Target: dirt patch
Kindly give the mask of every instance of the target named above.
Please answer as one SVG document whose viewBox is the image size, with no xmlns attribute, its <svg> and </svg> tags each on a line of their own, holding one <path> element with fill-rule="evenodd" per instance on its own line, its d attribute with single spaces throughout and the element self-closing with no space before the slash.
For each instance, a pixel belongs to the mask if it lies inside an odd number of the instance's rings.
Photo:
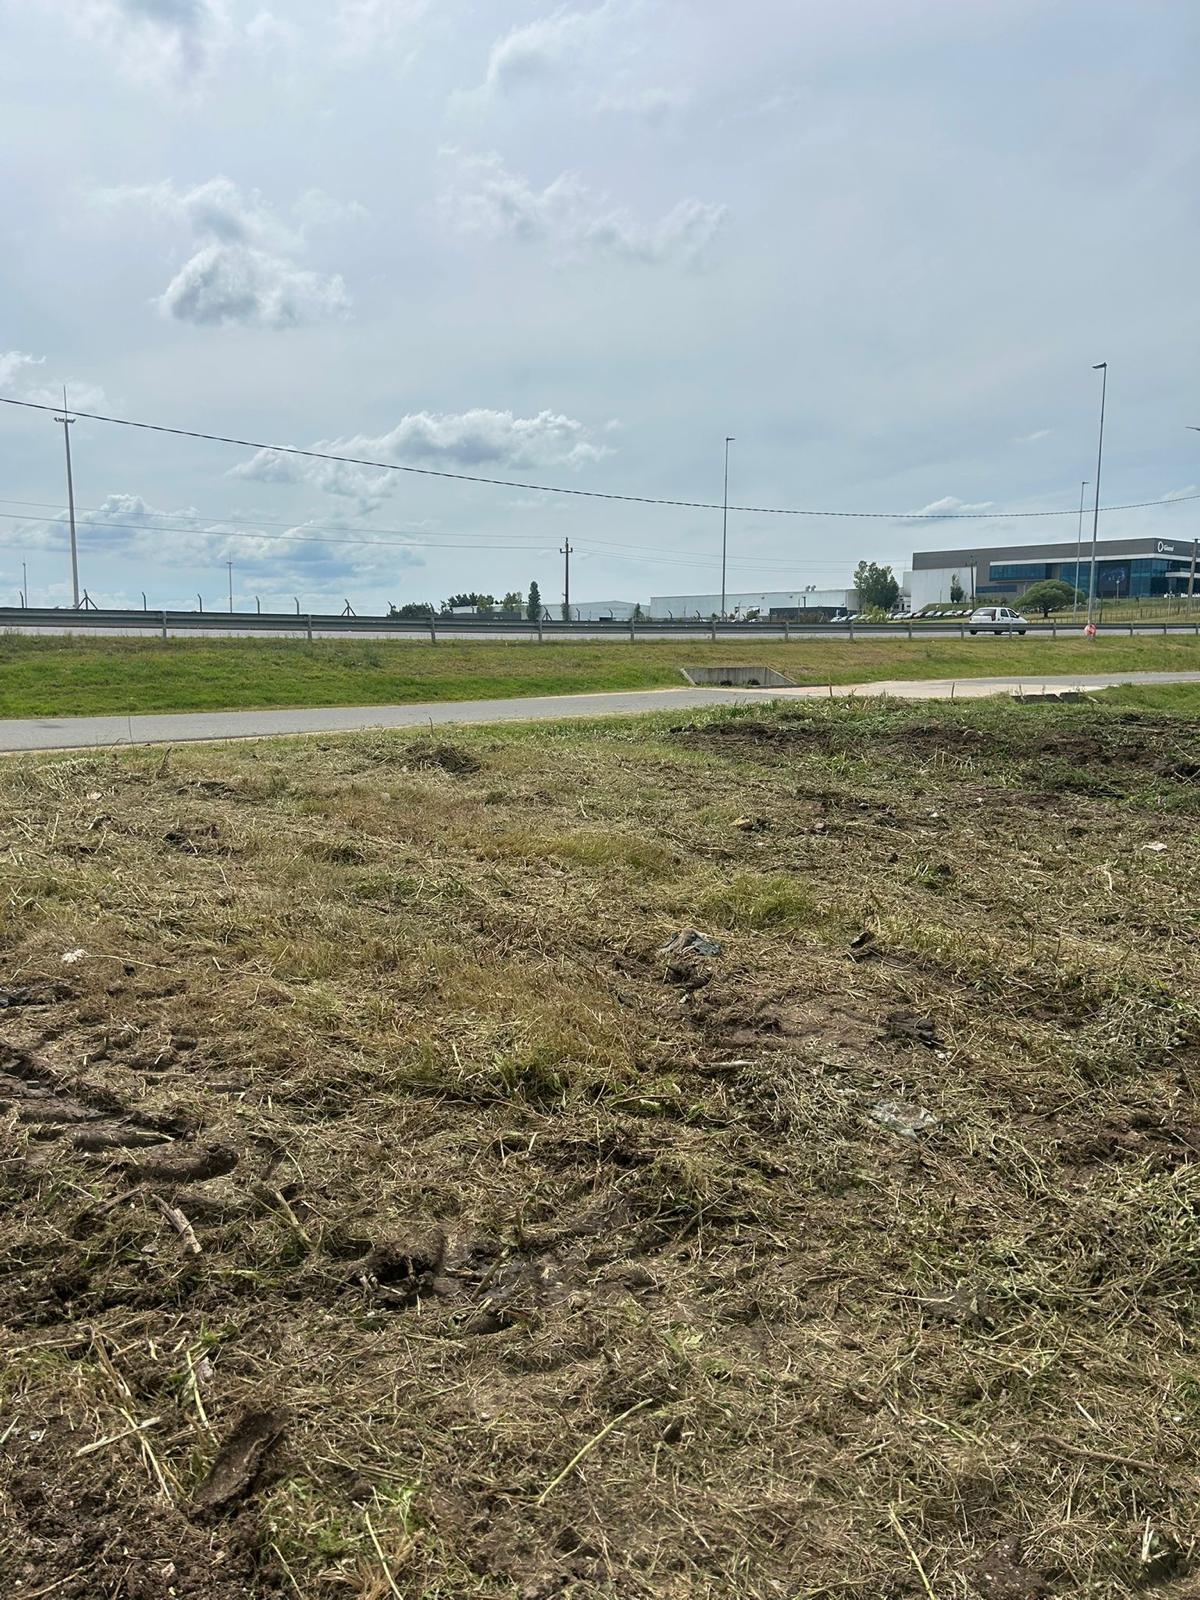
<svg viewBox="0 0 1200 1600">
<path fill-rule="evenodd" d="M 1146 1161 L 1155 1170 L 1170 1170 L 1182 1164 L 1200 1161 L 1200 1124 L 1177 1115 L 1165 1117 L 1149 1111 L 1111 1113 L 1095 1122 L 1084 1119 L 1063 1129 L 1061 1147 L 1063 1161 L 1082 1166 L 1124 1160 Z"/>
<path fill-rule="evenodd" d="M 245 1411 L 222 1443 L 206 1475 L 193 1496 L 193 1508 L 200 1513 L 224 1513 L 250 1493 L 262 1472 L 270 1452 L 280 1443 L 286 1424 L 286 1413 L 278 1409 L 257 1408 Z"/>
<path fill-rule="evenodd" d="M 36 1139 L 44 1143 L 67 1138 L 76 1150 L 88 1152 L 129 1150 L 164 1144 L 177 1135 L 190 1132 L 194 1124 L 189 1113 L 157 1114 L 136 1111 L 102 1086 L 69 1080 L 27 1051 L 0 1044 L 0 1110 L 12 1110 L 18 1121 L 33 1127 Z"/>
<path fill-rule="evenodd" d="M 0 1449 L 4 1479 L 0 1501 L 10 1543 L 19 1553 L 6 1572 L 6 1592 L 16 1600 L 53 1595 L 72 1600 L 281 1600 L 287 1592 L 283 1571 L 269 1558 L 260 1560 L 261 1538 L 254 1523 L 233 1524 L 217 1532 L 194 1525 L 173 1500 L 145 1480 L 130 1479 L 127 1442 L 80 1459 L 76 1453 L 95 1442 L 90 1434 L 74 1430 L 64 1417 L 53 1417 L 34 1427 L 27 1418 Z"/>
<path fill-rule="evenodd" d="M 966 1574 L 971 1593 L 983 1600 L 1043 1600 L 1050 1592 L 1049 1576 L 1022 1561 L 1020 1542 L 1014 1538 L 1008 1540 L 973 1564 Z"/>
</svg>

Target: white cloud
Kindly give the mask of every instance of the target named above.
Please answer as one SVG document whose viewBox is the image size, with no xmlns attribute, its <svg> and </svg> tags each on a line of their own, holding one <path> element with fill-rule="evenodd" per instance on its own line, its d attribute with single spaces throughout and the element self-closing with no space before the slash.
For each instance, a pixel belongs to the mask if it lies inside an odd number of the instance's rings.
<svg viewBox="0 0 1200 1600">
<path fill-rule="evenodd" d="M 1051 436 L 1052 429 L 1042 428 L 1024 435 L 1016 436 L 1013 441 L 1014 443 L 1023 444 L 1035 443 Z"/>
<path fill-rule="evenodd" d="M 594 10 L 583 12 L 562 8 L 547 16 L 513 29 L 494 44 L 490 54 L 485 79 L 485 88 L 492 93 L 512 93 L 530 83 L 550 77 L 566 61 L 573 59 L 588 44 L 603 21 L 608 8 L 603 4 Z"/>
<path fill-rule="evenodd" d="M 1190 484 L 1182 488 L 1171 491 L 1161 497 L 1165 502 L 1188 499 L 1200 493 L 1200 488 L 1194 484 Z"/>
<path fill-rule="evenodd" d="M 201 326 L 242 325 L 279 329 L 349 313 L 350 297 L 340 275 L 326 276 L 302 266 L 293 258 L 304 250 L 307 228 L 332 218 L 363 214 L 360 208 L 346 207 L 315 190 L 306 191 L 294 208 L 296 226 L 289 226 L 257 192 L 245 191 L 228 179 L 219 176 L 184 192 L 168 182 L 102 191 L 97 198 L 109 206 L 136 208 L 191 235 L 193 249 L 156 302 L 165 316 Z"/>
<path fill-rule="evenodd" d="M 207 71 L 228 38 L 228 18 L 224 0 L 59 0 L 60 8 L 84 35 L 99 40 L 117 59 L 123 73 L 136 79 L 175 83 L 193 81 Z"/>
<path fill-rule="evenodd" d="M 930 503 L 909 515 L 909 521 L 924 517 L 933 520 L 955 514 L 962 515 L 989 511 L 995 504 L 991 501 L 972 503 L 963 501 L 953 496 L 947 496 Z"/>
<path fill-rule="evenodd" d="M 23 386 L 23 380 L 28 368 L 36 368 L 44 364 L 45 357 L 35 357 L 26 353 L 14 350 L 5 352 L 0 351 L 0 388 L 8 390 Z"/>
<path fill-rule="evenodd" d="M 165 315 L 173 319 L 203 326 L 239 324 L 279 329 L 348 313 L 350 301 L 340 276 L 327 278 L 250 247 L 212 244 L 197 251 L 171 280 L 158 302 Z"/>
<path fill-rule="evenodd" d="M 588 189 L 577 173 L 565 171 L 543 189 L 536 189 L 525 176 L 509 171 L 497 154 L 459 158 L 456 173 L 442 200 L 444 214 L 461 233 L 492 238 L 509 238 L 546 245 L 555 261 L 568 262 L 599 256 L 651 263 L 673 262 L 692 267 L 701 263 L 727 215 L 726 206 L 684 198 L 651 225 L 638 222 L 626 208 L 613 204 L 604 194 Z"/>
<path fill-rule="evenodd" d="M 563 6 L 545 16 L 511 29 L 492 45 L 483 82 L 473 94 L 483 99 L 512 97 L 536 87 L 569 93 L 589 109 L 603 113 L 633 116 L 656 125 L 688 105 L 693 95 L 685 87 L 639 82 L 645 60 L 654 61 L 656 53 L 646 28 L 647 12 L 636 0 L 606 0 L 586 10 Z"/>
<path fill-rule="evenodd" d="M 610 453 L 609 447 L 592 442 L 584 423 L 546 410 L 532 417 L 519 417 L 508 411 L 477 408 L 458 414 L 424 412 L 406 415 L 390 432 L 377 436 L 357 435 L 346 439 L 317 442 L 313 450 L 386 462 L 443 467 L 448 470 L 487 473 L 550 467 L 576 467 L 601 460 Z M 306 482 L 330 494 L 356 499 L 362 511 L 372 508 L 397 486 L 397 474 L 351 462 L 317 460 L 268 449 L 260 451 L 231 470 L 234 476 L 269 482 Z"/>
<path fill-rule="evenodd" d="M 103 388 L 84 380 L 68 377 L 62 382 L 50 381 L 43 370 L 48 362 L 46 356 L 36 357 L 21 351 L 0 351 L 0 388 L 11 397 L 30 401 L 38 405 L 61 406 L 65 384 L 69 403 L 74 407 L 87 410 L 97 409 L 107 403 Z M 35 374 L 44 381 L 33 382 Z"/>
<path fill-rule="evenodd" d="M 169 511 L 152 505 L 136 493 L 112 493 L 95 508 L 77 514 L 80 560 L 85 576 L 90 562 L 98 557 L 135 562 L 149 571 L 191 571 L 194 581 L 203 581 L 199 574 L 220 573 L 220 585 L 209 589 L 224 593 L 224 564 L 233 560 L 236 582 L 282 592 L 332 595 L 335 588 L 360 580 L 375 583 L 400 568 L 423 568 L 426 559 L 416 533 L 411 545 L 391 537 L 383 542 L 366 527 L 361 530 L 365 544 L 354 544 L 355 530 L 343 523 L 333 528 L 317 517 L 285 529 L 255 530 L 253 516 L 211 520 L 189 507 Z M 67 513 L 28 523 L 19 528 L 24 549 L 61 551 L 67 546 Z M 184 596 L 158 603 L 191 603 Z"/>
</svg>

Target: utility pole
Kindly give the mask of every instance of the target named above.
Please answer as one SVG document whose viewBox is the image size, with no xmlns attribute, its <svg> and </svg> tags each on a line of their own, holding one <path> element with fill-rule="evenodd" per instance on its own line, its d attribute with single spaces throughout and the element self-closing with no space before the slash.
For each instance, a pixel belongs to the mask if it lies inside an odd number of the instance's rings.
<svg viewBox="0 0 1200 1600">
<path fill-rule="evenodd" d="M 1095 491 L 1093 533 L 1091 555 L 1087 621 L 1090 627 L 1092 623 L 1096 584 L 1098 520 L 1106 392 L 1107 370 L 1107 361 L 1093 365 L 1093 370 L 1101 370 L 1103 374 L 1097 466 L 1097 478 L 1095 482 Z"/>
<path fill-rule="evenodd" d="M 570 557 L 573 550 L 568 537 L 558 552 L 564 556 L 564 621 L 571 622 L 570 595 Z"/>
<path fill-rule="evenodd" d="M 232 560 L 226 560 L 226 564 L 228 571 L 228 608 L 231 615 L 234 609 L 233 598 L 233 564 Z"/>
<path fill-rule="evenodd" d="M 26 562 L 22 559 L 22 608 L 28 608 L 29 602 L 28 597 L 27 566 Z"/>
<path fill-rule="evenodd" d="M 720 611 L 723 620 L 726 612 L 726 569 L 727 547 L 728 503 L 729 445 L 736 440 L 734 436 L 726 436 L 724 446 L 724 482 L 723 505 L 722 550 L 721 585 L 721 602 Z"/>
<path fill-rule="evenodd" d="M 63 390 L 64 414 L 54 420 L 63 424 L 64 432 L 68 496 L 73 605 L 75 609 L 79 609 L 80 603 L 75 515 L 69 429 L 74 420 L 67 414 L 67 399 L 65 385 Z"/>
<path fill-rule="evenodd" d="M 1087 485 L 1087 480 L 1082 480 L 1081 485 L 1081 493 L 1077 537 L 1077 554 L 1074 581 L 1075 595 L 1073 601 L 1072 619 L 1074 624 L 1077 618 L 1078 598 L 1078 581 L 1080 573 L 1082 530 L 1082 522 L 1084 506 L 1084 491 Z"/>
<path fill-rule="evenodd" d="M 1195 586 L 1197 562 L 1197 547 L 1199 540 L 1193 538 L 1188 587 L 1189 613 L 1191 613 L 1192 605 L 1195 592 Z"/>
</svg>

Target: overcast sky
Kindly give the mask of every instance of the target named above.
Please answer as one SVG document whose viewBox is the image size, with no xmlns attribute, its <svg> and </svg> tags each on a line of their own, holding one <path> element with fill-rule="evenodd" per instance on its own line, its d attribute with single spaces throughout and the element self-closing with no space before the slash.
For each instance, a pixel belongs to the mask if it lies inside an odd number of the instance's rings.
<svg viewBox="0 0 1200 1600">
<path fill-rule="evenodd" d="M 732 434 L 730 498 L 735 504 L 849 510 L 1072 508 L 1094 471 L 1099 382 L 1093 362 L 1110 362 L 1104 500 L 1176 500 L 1200 485 L 1197 318 L 1200 8 L 1191 0 L 820 0 L 611 0 L 555 6 L 516 0 L 115 0 L 0 0 L 0 394 L 53 402 L 63 384 L 79 409 L 425 467 L 621 493 L 720 501 L 723 437 Z M 574 543 L 572 598 L 629 598 L 719 587 L 720 514 L 608 503 L 313 462 L 78 421 L 73 429 L 82 582 L 100 603 L 223 604 L 231 559 L 237 603 L 369 609 L 467 588 L 561 591 L 560 543 Z M 1075 520 L 902 523 L 732 514 L 730 590 L 845 584 L 860 556 L 905 565 L 912 549 L 1075 537 Z M 0 601 L 14 602 L 24 556 L 35 603 L 69 601 L 61 434 L 50 417 L 0 406 Z M 1108 515 L 1100 531 L 1190 538 L 1200 526 L 1200 501 Z"/>
</svg>

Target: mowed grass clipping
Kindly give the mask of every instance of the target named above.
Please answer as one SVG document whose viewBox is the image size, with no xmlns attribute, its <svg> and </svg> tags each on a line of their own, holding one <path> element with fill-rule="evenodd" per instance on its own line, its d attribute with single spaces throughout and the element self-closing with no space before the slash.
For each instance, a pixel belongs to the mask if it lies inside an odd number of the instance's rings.
<svg viewBox="0 0 1200 1600">
<path fill-rule="evenodd" d="M 0 1566 L 14 1595 L 413 1600 L 718 1600 L 1190 1600 L 1200 1585 L 1196 1299 L 1200 1253 L 1200 923 L 1195 892 L 1200 720 L 1119 706 L 853 703 L 459 732 L 452 743 L 398 733 L 17 759 L 0 763 L 0 1397 Z M 689 929 L 721 945 L 689 950 Z"/>
<path fill-rule="evenodd" d="M 1082 639 L 906 638 L 816 639 L 789 643 L 753 640 L 579 643 L 354 641 L 97 639 L 86 637 L 43 639 L 9 635 L 0 638 L 0 718 L 273 707 L 413 703 L 680 686 L 681 665 L 748 663 L 775 668 L 801 683 L 839 683 L 938 677 L 1200 669 L 1200 641 L 1184 636 Z"/>
</svg>

